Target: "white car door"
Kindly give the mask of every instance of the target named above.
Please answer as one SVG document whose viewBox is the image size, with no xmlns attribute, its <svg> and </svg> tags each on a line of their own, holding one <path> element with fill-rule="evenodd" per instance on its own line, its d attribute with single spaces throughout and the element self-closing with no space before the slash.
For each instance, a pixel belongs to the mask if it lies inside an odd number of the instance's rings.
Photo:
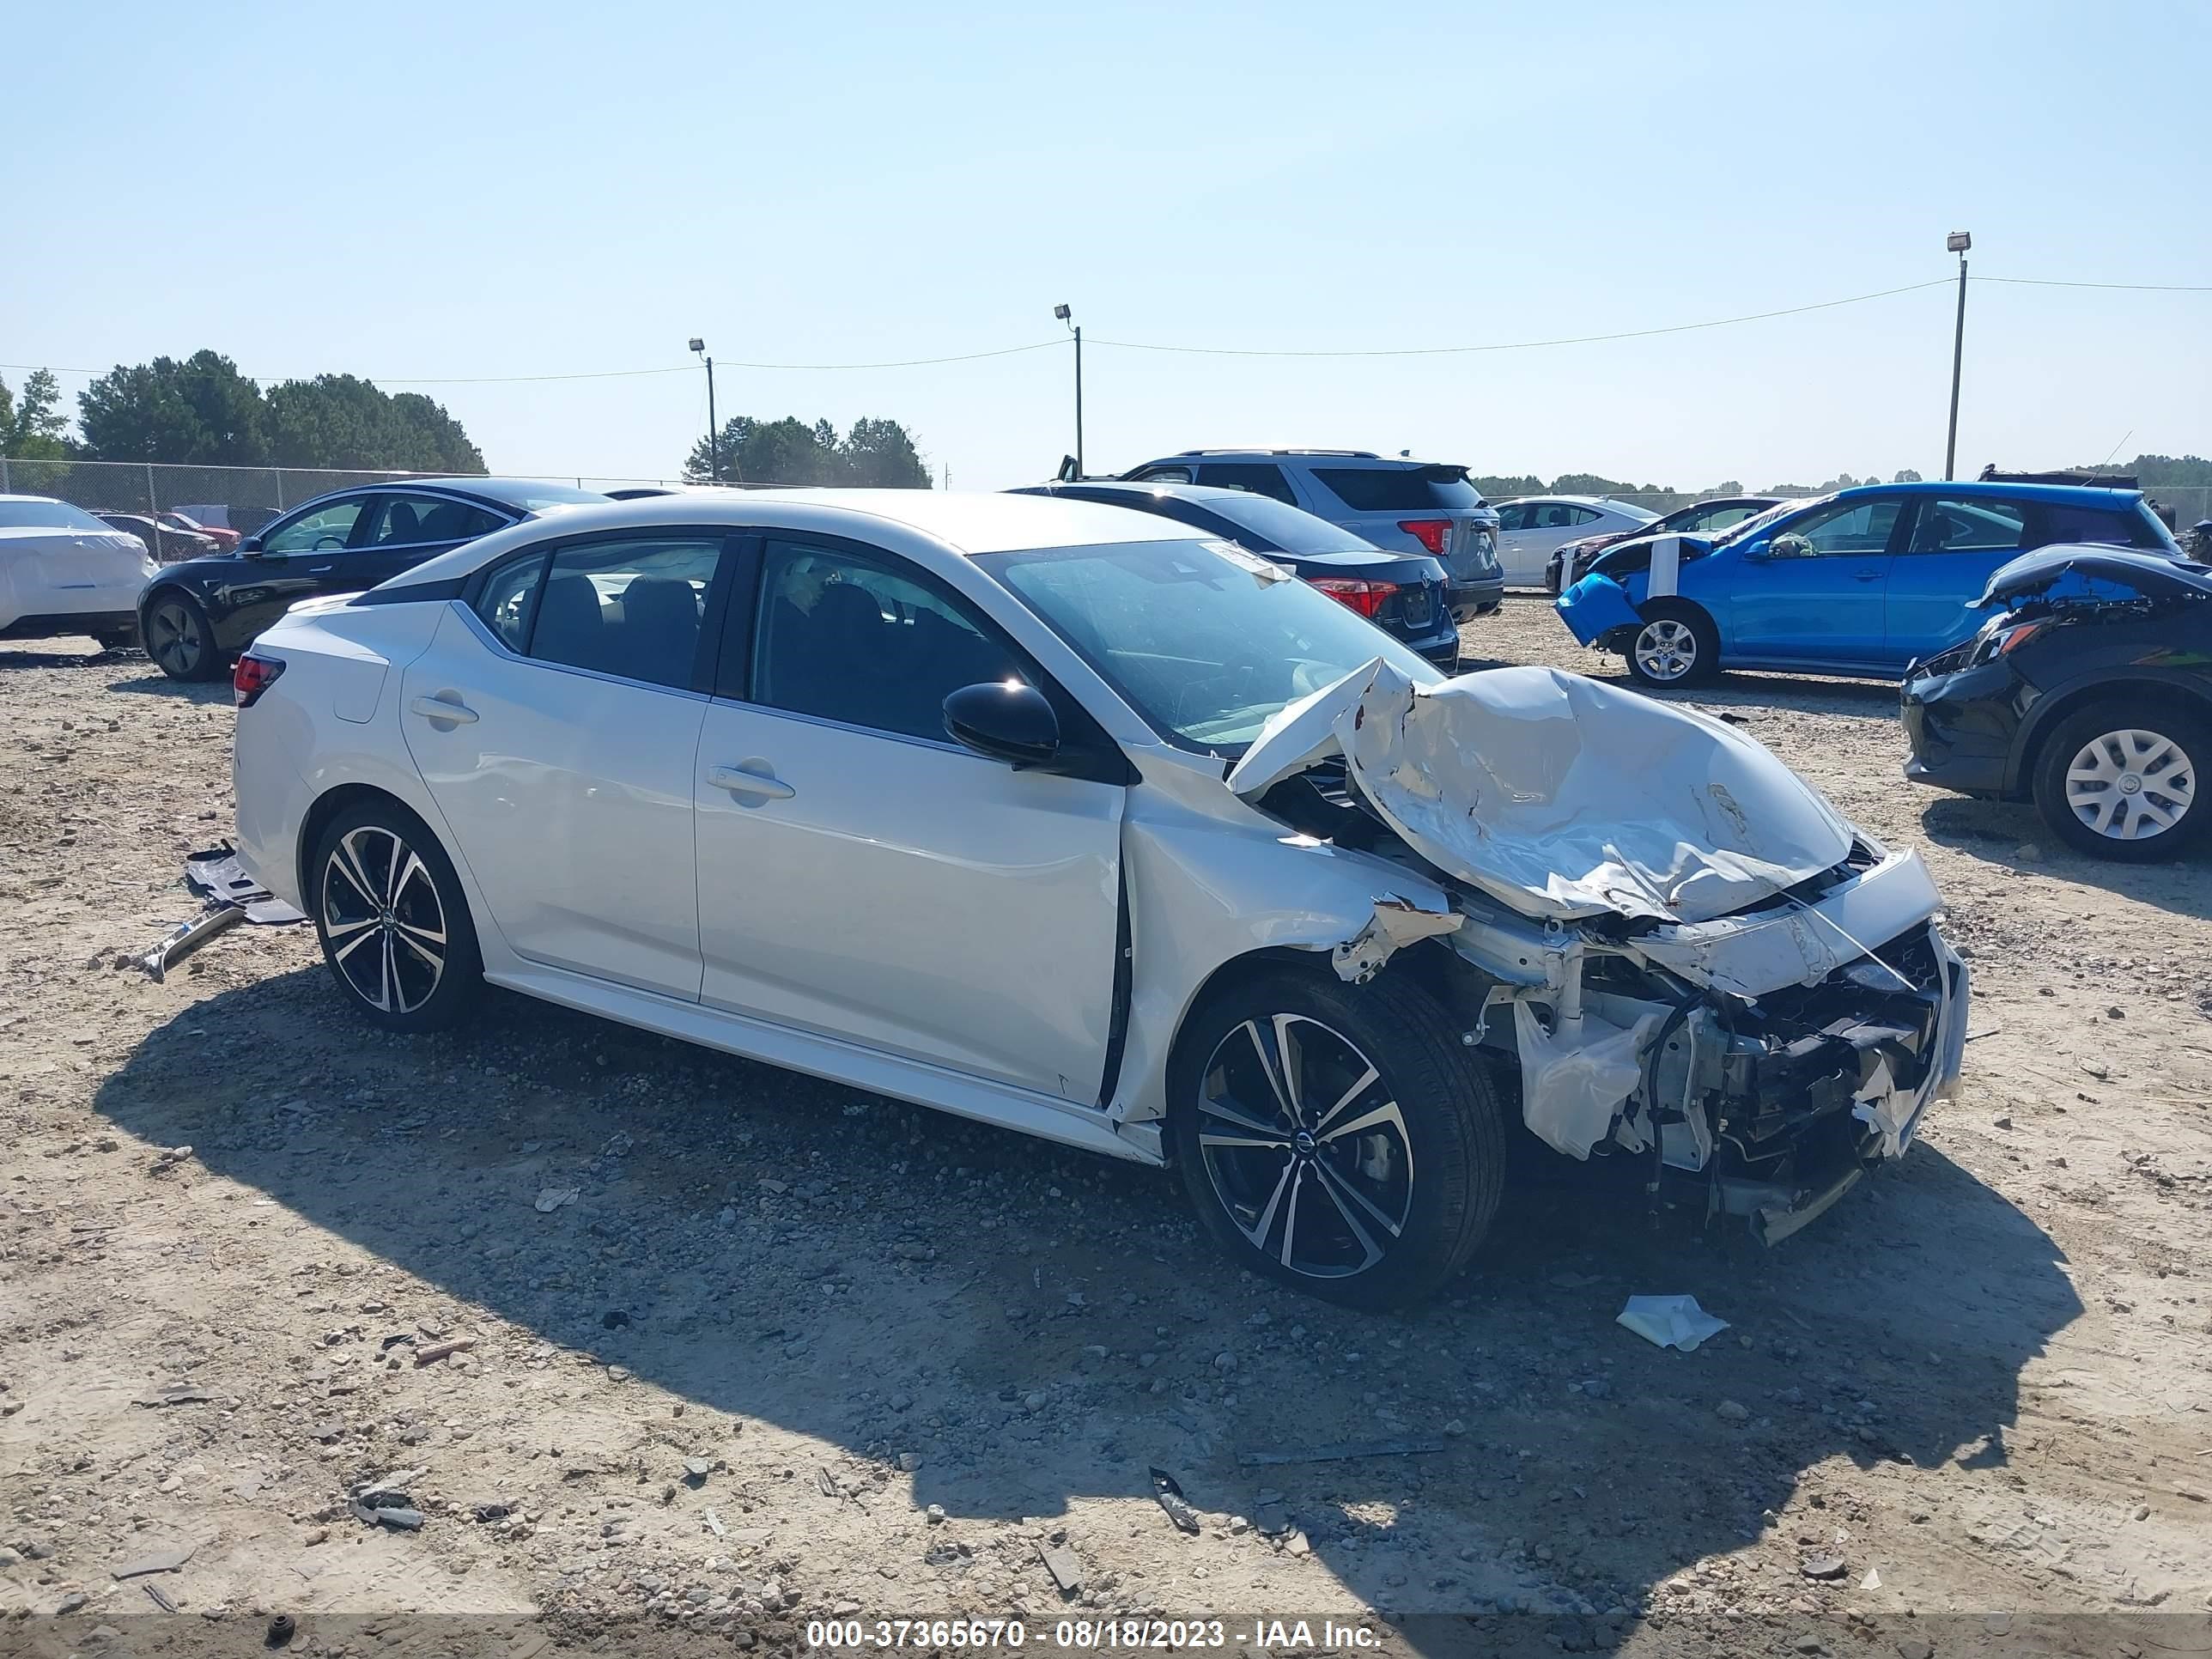
<svg viewBox="0 0 2212 1659">
<path fill-rule="evenodd" d="M 398 714 L 410 752 L 507 945 L 525 959 L 689 1000 L 699 998 L 701 969 L 693 836 L 693 776 L 712 667 L 701 647 L 720 634 L 702 621 L 723 561 L 726 532 L 672 531 L 579 538 L 522 554 L 489 571 L 476 605 L 449 605 L 427 651 L 404 670 Z"/>
<path fill-rule="evenodd" d="M 1540 506 L 1540 502 L 1508 502 L 1499 507 L 1498 556 L 1504 580 L 1510 586 L 1540 584 L 1550 548 L 1533 551 L 1536 533 L 1529 522 Z"/>
<path fill-rule="evenodd" d="M 1118 784 L 1014 769 L 957 745 L 943 732 L 942 700 L 962 685 L 1017 677 L 1036 682 L 1035 670 L 966 602 L 897 556 L 835 539 L 769 534 L 760 548 L 754 599 L 733 595 L 722 690 L 705 713 L 696 793 L 704 1003 L 1087 1105 L 1098 1102 L 1112 1023 L 1119 922 L 1120 824 L 1126 790 Z"/>
</svg>

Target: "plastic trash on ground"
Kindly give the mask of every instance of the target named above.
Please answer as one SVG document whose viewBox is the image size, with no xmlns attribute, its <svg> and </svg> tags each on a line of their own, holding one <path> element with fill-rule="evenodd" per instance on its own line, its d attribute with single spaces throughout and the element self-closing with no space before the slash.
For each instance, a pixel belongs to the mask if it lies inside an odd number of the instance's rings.
<svg viewBox="0 0 2212 1659">
<path fill-rule="evenodd" d="M 1648 1295 L 1630 1297 L 1616 1322 L 1656 1346 L 1691 1352 L 1709 1338 L 1729 1328 L 1729 1323 L 1703 1311 L 1693 1295 Z"/>
</svg>

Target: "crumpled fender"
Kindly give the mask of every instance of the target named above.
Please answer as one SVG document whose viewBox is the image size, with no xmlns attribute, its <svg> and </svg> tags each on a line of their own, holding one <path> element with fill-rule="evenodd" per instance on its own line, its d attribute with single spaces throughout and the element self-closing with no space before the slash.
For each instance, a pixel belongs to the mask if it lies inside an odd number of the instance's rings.
<svg viewBox="0 0 2212 1659">
<path fill-rule="evenodd" d="M 1570 586 L 1555 602 L 1554 609 L 1577 639 L 1585 646 L 1595 646 L 1603 635 L 1620 627 L 1639 624 L 1643 620 L 1625 589 L 1611 577 L 1593 572 Z"/>
</svg>

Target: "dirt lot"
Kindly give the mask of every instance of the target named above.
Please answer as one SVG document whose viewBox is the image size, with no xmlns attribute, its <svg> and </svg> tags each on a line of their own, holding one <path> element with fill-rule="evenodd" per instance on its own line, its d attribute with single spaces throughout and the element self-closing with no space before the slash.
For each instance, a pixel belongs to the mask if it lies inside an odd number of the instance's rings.
<svg viewBox="0 0 2212 1659">
<path fill-rule="evenodd" d="M 295 1650 L 394 1653 L 543 1644 L 792 1647 L 818 1617 L 1019 1616 L 1040 1647 L 1058 1619 L 1125 1609 L 1223 1616 L 1228 1647 L 1254 1646 L 1252 1617 L 1395 1620 L 1394 1651 L 2199 1653 L 2212 1637 L 2212 863 L 2130 870 L 2065 853 L 2026 809 L 1966 803 L 1905 785 L 1892 689 L 1741 676 L 1708 695 L 1881 836 L 1925 848 L 1978 981 L 1966 1087 L 1901 1164 L 1775 1252 L 1583 1184 L 1521 1195 L 1479 1268 L 1446 1299 L 1408 1317 L 1357 1317 L 1238 1275 L 1202 1244 L 1167 1179 L 500 995 L 465 1034 L 414 1041 L 374 1036 L 342 1010 L 305 929 L 240 929 L 158 987 L 119 959 L 188 912 L 179 857 L 228 830 L 229 694 L 167 684 L 143 658 L 0 647 L 0 1650 L 202 1642 L 243 1653 L 277 1612 L 298 1620 Z M 1613 1322 L 1627 1293 L 1691 1291 L 1733 1328 L 1692 1355 L 1652 1349 Z M 1467 632 L 1483 657 L 1595 668 L 1540 604 L 1518 602 Z M 399 1473 L 421 1529 L 364 1526 L 345 1506 L 356 1482 Z M 1242 1453 L 1432 1437 L 1427 1453 L 1249 1467 Z M 1151 1467 L 1179 1479 L 1204 1530 L 1179 1533 L 1151 1496 Z M 180 1568 L 118 1581 L 114 1570 L 186 1545 Z"/>
</svg>

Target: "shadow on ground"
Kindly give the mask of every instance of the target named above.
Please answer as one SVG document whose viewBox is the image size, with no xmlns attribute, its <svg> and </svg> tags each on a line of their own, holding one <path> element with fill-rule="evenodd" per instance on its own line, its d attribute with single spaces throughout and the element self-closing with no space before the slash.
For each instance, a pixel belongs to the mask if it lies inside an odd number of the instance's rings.
<svg viewBox="0 0 2212 1659">
<path fill-rule="evenodd" d="M 2051 830 L 2033 805 L 1935 794 L 1922 811 L 1920 823 L 1931 841 L 2002 868 L 2080 884 L 2170 912 L 2201 918 L 2212 916 L 2212 885 L 2204 878 L 2212 858 L 2201 838 L 2198 848 L 2177 859 L 2136 864 L 2094 857 L 2075 850 Z"/>
<path fill-rule="evenodd" d="M 1638 1609 L 1651 1586 L 1703 1557 L 1742 1546 L 1822 1461 L 2004 1463 L 2022 1366 L 2081 1310 L 2053 1241 L 2005 1200 L 1926 1146 L 1773 1254 L 1574 1182 L 1522 1199 L 1476 1272 L 1442 1301 L 1403 1316 L 1359 1316 L 1241 1276 L 1202 1244 L 1169 1179 L 496 994 L 463 1034 L 398 1040 L 368 1031 L 346 1014 L 319 969 L 214 995 L 151 1034 L 100 1090 L 98 1109 L 119 1128 L 158 1145 L 190 1141 L 203 1164 L 531 1337 L 592 1353 L 684 1398 L 875 1458 L 921 1449 L 913 1498 L 964 1517 L 1054 1516 L 1097 1494 L 1146 1498 L 1149 1465 L 1171 1469 L 1202 1511 L 1249 1515 L 1273 1487 L 1325 1565 L 1367 1603 L 1450 1615 L 1496 1605 Z M 1651 1348 L 1613 1323 L 1626 1294 L 1690 1291 L 1734 1328 L 1692 1356 Z M 1243 1468 L 1238 1454 L 1409 1436 L 1440 1438 L 1439 1453 Z M 549 1215 L 532 1201 L 546 1187 L 581 1191 Z"/>
</svg>

